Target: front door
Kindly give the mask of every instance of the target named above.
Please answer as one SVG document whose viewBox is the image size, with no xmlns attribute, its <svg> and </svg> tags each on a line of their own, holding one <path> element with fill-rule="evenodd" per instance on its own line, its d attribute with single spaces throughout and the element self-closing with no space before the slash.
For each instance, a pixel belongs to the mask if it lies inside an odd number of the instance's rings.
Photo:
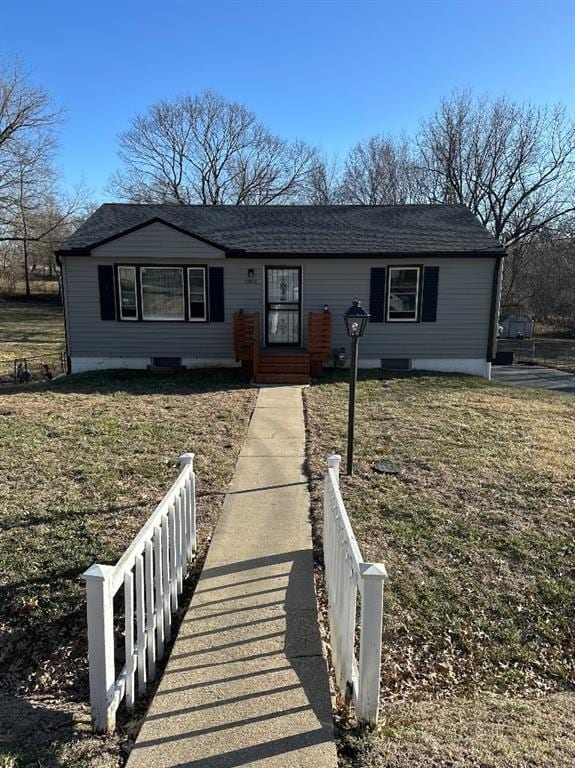
<svg viewBox="0 0 575 768">
<path fill-rule="evenodd" d="M 301 311 L 301 267 L 283 267 L 265 266 L 265 305 L 266 345 L 284 345 L 301 346 L 301 331 L 300 327 Z"/>
</svg>

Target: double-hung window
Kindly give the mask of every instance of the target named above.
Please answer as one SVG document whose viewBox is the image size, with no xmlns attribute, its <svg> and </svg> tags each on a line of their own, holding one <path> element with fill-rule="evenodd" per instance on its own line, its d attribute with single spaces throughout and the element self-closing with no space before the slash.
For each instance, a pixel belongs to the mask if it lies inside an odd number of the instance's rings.
<svg viewBox="0 0 575 768">
<path fill-rule="evenodd" d="M 120 318 L 123 320 L 138 320 L 136 280 L 136 268 L 132 266 L 121 266 L 118 268 L 119 302 Z"/>
<path fill-rule="evenodd" d="M 419 301 L 420 267 L 389 267 L 387 307 L 387 321 L 392 322 L 414 322 L 418 321 Z"/>
<path fill-rule="evenodd" d="M 193 267 L 187 269 L 188 275 L 188 289 L 189 321 L 204 321 L 207 319 L 206 296 L 206 270 L 202 267 Z"/>
</svg>

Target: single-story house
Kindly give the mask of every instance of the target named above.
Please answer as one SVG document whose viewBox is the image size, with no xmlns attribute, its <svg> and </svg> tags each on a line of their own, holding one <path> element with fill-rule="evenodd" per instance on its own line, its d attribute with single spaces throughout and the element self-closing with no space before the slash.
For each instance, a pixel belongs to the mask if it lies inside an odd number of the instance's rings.
<svg viewBox="0 0 575 768">
<path fill-rule="evenodd" d="M 464 205 L 338 206 L 189 206 L 169 204 L 103 204 L 55 253 L 62 269 L 68 361 L 70 372 L 118 368 L 232 366 L 247 363 L 256 381 L 279 381 L 282 373 L 292 382 L 308 375 L 326 365 L 349 363 L 349 343 L 342 315 L 356 296 L 372 316 L 360 344 L 359 366 L 365 368 L 393 367 L 468 373 L 489 377 L 496 339 L 503 248 Z"/>
<path fill-rule="evenodd" d="M 524 315 L 504 315 L 500 317 L 499 324 L 501 328 L 500 335 L 501 338 L 525 338 L 533 336 L 534 328 L 534 321 L 530 318 Z"/>
</svg>

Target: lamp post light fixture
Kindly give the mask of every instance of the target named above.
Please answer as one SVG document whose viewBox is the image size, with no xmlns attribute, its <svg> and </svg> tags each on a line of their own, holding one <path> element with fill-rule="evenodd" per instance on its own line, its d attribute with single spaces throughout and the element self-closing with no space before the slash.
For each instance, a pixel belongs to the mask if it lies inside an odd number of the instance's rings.
<svg viewBox="0 0 575 768">
<path fill-rule="evenodd" d="M 344 314 L 344 319 L 348 335 L 352 341 L 350 371 L 350 384 L 348 414 L 347 466 L 347 474 L 351 476 L 353 473 L 353 452 L 356 384 L 357 380 L 358 354 L 358 341 L 365 331 L 370 315 L 361 305 L 361 303 L 356 297 L 351 306 Z"/>
</svg>

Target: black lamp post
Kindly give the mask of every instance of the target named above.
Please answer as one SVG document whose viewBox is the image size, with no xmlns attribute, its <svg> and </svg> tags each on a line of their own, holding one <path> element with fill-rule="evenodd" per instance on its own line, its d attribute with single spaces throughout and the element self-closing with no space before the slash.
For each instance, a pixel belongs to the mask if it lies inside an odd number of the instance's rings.
<svg viewBox="0 0 575 768">
<path fill-rule="evenodd" d="M 348 418 L 347 466 L 347 475 L 353 475 L 353 452 L 354 432 L 355 398 L 357 376 L 358 356 L 358 339 L 363 335 L 370 317 L 370 314 L 361 306 L 361 302 L 357 298 L 353 300 L 352 306 L 344 313 L 344 318 L 348 335 L 352 339 L 350 374 L 350 384 Z"/>
</svg>

